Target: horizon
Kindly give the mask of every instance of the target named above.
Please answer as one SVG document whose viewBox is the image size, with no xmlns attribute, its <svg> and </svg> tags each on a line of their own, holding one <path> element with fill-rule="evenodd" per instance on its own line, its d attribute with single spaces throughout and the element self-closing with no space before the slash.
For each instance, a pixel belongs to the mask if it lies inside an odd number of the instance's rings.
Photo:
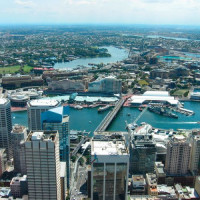
<svg viewBox="0 0 200 200">
<path fill-rule="evenodd" d="M 140 25 L 159 25 L 191 26 L 200 26 L 200 0 L 128 0 L 122 1 L 124 0 L 41 0 L 9 0 L 0 2 L 0 25 L 27 25 L 53 25 L 51 24 L 59 25 L 68 24 L 83 25 L 87 24 L 98 25 Z"/>
</svg>

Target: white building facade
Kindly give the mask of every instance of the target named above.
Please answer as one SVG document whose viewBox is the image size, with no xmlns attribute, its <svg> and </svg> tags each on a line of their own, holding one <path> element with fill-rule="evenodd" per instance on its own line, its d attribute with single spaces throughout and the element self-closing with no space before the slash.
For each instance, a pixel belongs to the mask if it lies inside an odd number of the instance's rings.
<svg viewBox="0 0 200 200">
<path fill-rule="evenodd" d="M 28 110 L 28 126 L 30 131 L 42 130 L 41 117 L 41 113 L 46 111 L 52 108 L 58 107 L 60 104 L 60 102 L 56 100 L 48 100 L 40 99 L 38 100 L 34 100 L 30 101 L 27 103 L 28 107 L 27 112 Z"/>
<path fill-rule="evenodd" d="M 91 162 L 92 160 L 91 169 L 91 200 L 97 200 L 95 199 L 104 200 L 124 200 L 127 198 L 128 182 L 129 158 L 129 154 L 124 142 L 125 141 L 101 141 L 103 140 L 95 141 L 95 140 L 91 142 Z"/>
</svg>

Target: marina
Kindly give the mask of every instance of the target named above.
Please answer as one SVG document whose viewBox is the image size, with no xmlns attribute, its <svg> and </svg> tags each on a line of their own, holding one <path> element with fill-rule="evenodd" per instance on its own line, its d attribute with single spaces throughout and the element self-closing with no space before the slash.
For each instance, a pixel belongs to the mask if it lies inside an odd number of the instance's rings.
<svg viewBox="0 0 200 200">
<path fill-rule="evenodd" d="M 200 127 L 199 121 L 200 117 L 200 112 L 198 112 L 200 104 L 200 102 L 189 101 L 184 102 L 184 107 L 189 110 L 193 110 L 196 111 L 195 115 L 187 116 L 177 112 L 178 118 L 175 122 L 173 118 L 164 117 L 151 112 L 147 110 L 138 121 L 138 123 L 145 122 L 151 124 L 153 127 L 165 129 L 171 129 L 175 130 L 180 129 L 199 129 Z M 70 109 L 70 129 L 79 130 L 94 131 L 107 114 L 109 111 L 107 110 L 103 112 L 98 114 L 97 107 L 93 108 L 85 108 L 81 110 Z M 138 108 L 128 107 L 123 107 L 119 112 L 110 125 L 107 131 L 125 131 L 126 129 L 125 121 L 132 123 L 137 117 L 141 113 Z M 27 126 L 28 122 L 27 121 L 27 111 L 22 111 L 20 112 L 13 112 L 12 115 L 13 124 L 19 124 Z M 88 122 L 91 121 L 91 123 Z"/>
</svg>

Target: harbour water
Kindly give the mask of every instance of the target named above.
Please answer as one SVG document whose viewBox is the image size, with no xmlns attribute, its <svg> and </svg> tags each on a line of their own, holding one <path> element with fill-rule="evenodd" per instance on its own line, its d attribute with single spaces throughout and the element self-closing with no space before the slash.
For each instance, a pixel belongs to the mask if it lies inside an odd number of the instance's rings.
<svg viewBox="0 0 200 200">
<path fill-rule="evenodd" d="M 200 129 L 200 124 L 196 123 L 200 120 L 200 112 L 199 110 L 200 106 L 200 102 L 193 102 L 187 101 L 189 102 L 184 102 L 184 107 L 187 109 L 193 110 L 196 115 L 188 116 L 178 113 L 176 114 L 180 117 L 178 119 L 170 118 L 163 116 L 158 115 L 147 110 L 138 121 L 137 123 L 146 122 L 157 128 L 170 129 L 175 129 L 173 130 L 182 129 L 196 129 L 196 128 Z M 77 110 L 72 108 L 70 110 L 70 129 L 79 130 L 94 131 L 99 124 L 103 119 L 109 110 L 98 114 L 97 108 L 85 108 L 81 110 Z M 133 122 L 141 112 L 137 109 L 139 108 L 124 107 L 118 114 L 108 129 L 110 131 L 125 131 L 125 120 L 129 123 Z M 21 124 L 27 126 L 27 111 L 17 112 L 12 113 L 13 123 Z"/>
<path fill-rule="evenodd" d="M 89 65 L 87 64 L 92 63 L 97 64 L 104 63 L 104 64 L 117 62 L 127 58 L 128 56 L 128 51 L 124 49 L 120 49 L 112 46 L 106 46 L 101 48 L 103 48 L 109 49 L 108 50 L 108 54 L 109 52 L 111 55 L 111 57 L 105 57 L 87 58 L 82 58 L 74 60 L 70 62 L 56 63 L 54 66 L 55 69 L 71 69 L 75 68 L 80 65 L 80 66 L 84 66 L 88 67 Z"/>
</svg>

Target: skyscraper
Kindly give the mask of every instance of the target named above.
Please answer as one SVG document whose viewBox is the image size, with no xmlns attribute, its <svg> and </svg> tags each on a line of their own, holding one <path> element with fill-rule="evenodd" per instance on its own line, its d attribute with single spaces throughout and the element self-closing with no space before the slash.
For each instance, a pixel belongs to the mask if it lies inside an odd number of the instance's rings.
<svg viewBox="0 0 200 200">
<path fill-rule="evenodd" d="M 130 173 L 133 174 L 140 174 L 153 173 L 156 160 L 156 145 L 151 135 L 147 133 L 139 135 L 137 135 L 135 134 L 132 141 L 131 140 L 130 149 Z"/>
<path fill-rule="evenodd" d="M 23 126 L 17 125 L 15 125 L 12 130 L 11 133 L 11 137 L 12 147 L 13 155 L 14 167 L 15 171 L 21 173 L 20 155 L 21 147 L 20 143 L 26 139 L 27 135 L 27 128 Z"/>
<path fill-rule="evenodd" d="M 52 108 L 58 107 L 60 104 L 60 102 L 56 100 L 48 100 L 40 99 L 38 100 L 34 100 L 30 101 L 27 103 L 28 107 L 28 122 L 29 130 L 34 130 L 32 131 L 38 130 L 42 130 L 41 117 L 41 113 L 46 111 Z"/>
<path fill-rule="evenodd" d="M 184 175 L 188 173 L 189 167 L 190 157 L 191 145 L 186 139 L 183 135 L 174 135 L 168 143 L 167 146 L 167 152 L 165 166 L 166 172 L 170 175 Z"/>
<path fill-rule="evenodd" d="M 45 130 L 51 130 L 58 131 L 59 136 L 60 150 L 60 160 L 66 162 L 67 174 L 67 184 L 69 188 L 70 168 L 70 142 L 69 123 L 69 107 L 65 107 L 61 106 L 61 107 L 54 108 L 47 111 L 41 114 L 42 125 L 42 129 Z"/>
<path fill-rule="evenodd" d="M 0 100 L 0 148 L 5 148 L 6 150 L 7 159 L 11 159 L 12 157 L 11 139 L 12 122 L 11 117 L 11 108 L 10 101 L 8 99 L 2 98 Z"/>
<path fill-rule="evenodd" d="M 26 166 L 27 170 L 28 190 L 28 195 L 30 200 L 36 200 L 40 199 L 47 200 L 61 200 L 60 172 L 60 168 L 59 149 L 59 140 L 57 131 L 45 131 L 43 132 L 30 132 L 26 140 L 25 144 Z"/>
<path fill-rule="evenodd" d="M 190 164 L 190 171 L 195 175 L 197 175 L 199 171 L 200 167 L 200 136 L 198 135 L 194 136 L 193 135 L 191 142 L 192 148 L 191 146 L 192 150 L 191 148 Z"/>
<path fill-rule="evenodd" d="M 91 167 L 91 200 L 101 199 L 110 200 L 125 200 L 127 195 L 128 179 L 129 160 L 129 156 L 128 149 L 125 144 L 125 141 L 121 139 L 107 139 L 103 140 L 103 139 L 97 140 L 99 139 L 93 139 L 91 142 L 91 162 L 92 160 Z"/>
</svg>

